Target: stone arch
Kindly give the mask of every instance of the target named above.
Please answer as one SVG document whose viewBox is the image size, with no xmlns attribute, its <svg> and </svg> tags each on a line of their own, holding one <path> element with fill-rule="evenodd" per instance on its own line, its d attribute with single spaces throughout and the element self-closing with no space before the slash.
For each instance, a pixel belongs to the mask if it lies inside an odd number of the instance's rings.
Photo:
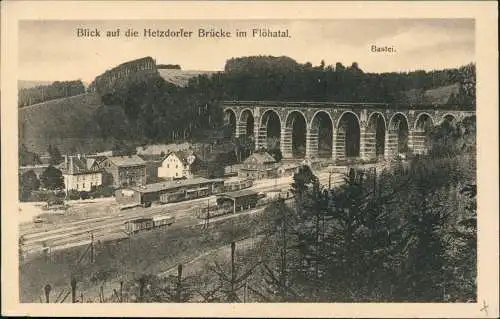
<svg viewBox="0 0 500 319">
<path fill-rule="evenodd" d="M 231 136 L 235 136 L 236 132 L 237 120 L 236 111 L 230 108 L 226 108 L 224 111 L 224 126 L 229 128 Z"/>
<path fill-rule="evenodd" d="M 349 111 L 344 111 L 336 122 L 335 150 L 336 154 L 336 158 L 339 160 L 343 160 L 349 157 L 356 157 L 360 156 L 360 123 L 359 118 L 356 113 Z"/>
<path fill-rule="evenodd" d="M 412 135 L 412 143 L 413 153 L 418 154 L 425 154 L 428 150 L 427 135 L 429 130 L 434 126 L 434 122 L 432 117 L 429 113 L 425 112 L 421 112 L 415 119 L 414 128 Z"/>
<path fill-rule="evenodd" d="M 451 113 L 446 113 L 441 117 L 439 125 L 446 121 L 453 124 L 454 123 L 458 122 L 458 116 L 455 115 Z"/>
<path fill-rule="evenodd" d="M 310 126 L 310 130 L 309 139 L 307 143 L 309 147 L 311 158 L 316 156 L 323 158 L 331 158 L 333 149 L 333 120 L 331 116 L 328 112 L 323 110 L 320 110 L 315 112 L 312 118 Z"/>
<path fill-rule="evenodd" d="M 378 112 L 372 112 L 368 117 L 366 129 L 364 137 L 364 156 L 369 159 L 376 158 L 385 155 L 385 143 L 387 131 L 387 125 L 385 117 L 382 113 L 377 111 Z"/>
<path fill-rule="evenodd" d="M 359 117 L 355 112 L 351 111 L 343 111 L 341 115 L 339 117 L 335 123 L 335 129 L 338 129 L 341 121 L 344 116 L 344 115 L 349 114 L 353 115 L 356 119 L 359 125 L 361 126 L 361 121 Z"/>
<path fill-rule="evenodd" d="M 243 110 L 242 111 L 238 122 L 239 126 L 239 134 L 240 136 L 244 135 L 248 137 L 253 137 L 254 133 L 255 121 L 254 115 L 250 109 L 247 108 Z"/>
<path fill-rule="evenodd" d="M 427 112 L 423 112 L 418 114 L 415 120 L 414 124 L 414 128 L 415 130 L 424 131 L 427 129 L 432 127 L 434 123 L 433 122 L 432 116 L 428 113 Z"/>
<path fill-rule="evenodd" d="M 260 126 L 259 130 L 258 143 L 257 147 L 262 147 L 267 149 L 272 148 L 278 148 L 279 150 L 280 144 L 281 132 L 282 120 L 279 114 L 276 110 L 270 109 L 266 109 L 262 114 L 260 118 Z"/>
<path fill-rule="evenodd" d="M 291 144 L 288 148 L 286 153 L 291 152 L 293 158 L 304 158 L 306 154 L 307 140 L 306 142 L 307 130 L 307 121 L 306 117 L 302 112 L 297 110 L 292 110 L 294 111 L 289 112 L 286 119 L 285 126 L 286 131 L 290 132 L 291 138 Z"/>
<path fill-rule="evenodd" d="M 386 157 L 390 157 L 396 154 L 401 153 L 407 153 L 409 150 L 409 124 L 408 117 L 403 113 L 397 111 L 391 118 L 388 124 L 386 139 L 385 152 Z"/>
</svg>

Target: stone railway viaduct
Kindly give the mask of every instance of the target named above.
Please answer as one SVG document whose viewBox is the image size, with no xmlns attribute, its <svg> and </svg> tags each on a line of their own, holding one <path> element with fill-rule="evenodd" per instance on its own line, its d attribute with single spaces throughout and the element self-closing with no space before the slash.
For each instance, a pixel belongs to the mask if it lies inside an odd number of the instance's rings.
<svg viewBox="0 0 500 319">
<path fill-rule="evenodd" d="M 429 107 L 398 106 L 382 103 L 346 103 L 324 102 L 288 102 L 266 101 L 224 101 L 222 105 L 226 123 L 230 125 L 235 138 L 244 135 L 253 137 L 256 149 L 266 146 L 268 137 L 279 138 L 281 151 L 284 159 L 299 158 L 323 158 L 331 160 L 343 160 L 348 157 L 372 160 L 381 157 L 388 159 L 399 153 L 409 152 L 419 154 L 426 152 L 425 138 L 427 129 L 446 121 L 459 121 L 470 116 L 475 116 L 475 111 L 455 106 L 443 107 Z M 305 148 L 305 152 L 298 151 L 300 144 Z"/>
</svg>

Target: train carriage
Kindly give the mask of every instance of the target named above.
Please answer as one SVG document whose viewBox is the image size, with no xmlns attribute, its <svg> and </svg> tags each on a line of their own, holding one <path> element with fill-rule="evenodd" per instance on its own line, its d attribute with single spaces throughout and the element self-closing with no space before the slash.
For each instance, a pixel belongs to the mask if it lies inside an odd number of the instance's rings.
<svg viewBox="0 0 500 319">
<path fill-rule="evenodd" d="M 140 218 L 136 219 L 125 222 L 125 232 L 128 234 L 132 234 L 136 233 L 140 231 L 151 229 L 154 227 L 154 220 L 151 218 Z"/>
<path fill-rule="evenodd" d="M 154 226 L 155 228 L 160 227 L 168 226 L 172 225 L 175 221 L 175 217 L 168 215 L 158 215 L 160 216 L 155 216 L 151 219 L 153 219 Z"/>
</svg>

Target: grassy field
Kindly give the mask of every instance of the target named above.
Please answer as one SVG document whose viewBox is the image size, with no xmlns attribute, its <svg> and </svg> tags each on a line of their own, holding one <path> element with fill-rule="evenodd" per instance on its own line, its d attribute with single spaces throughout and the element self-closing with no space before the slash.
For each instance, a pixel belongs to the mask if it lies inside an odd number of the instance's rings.
<svg viewBox="0 0 500 319">
<path fill-rule="evenodd" d="M 162 78 L 166 81 L 171 83 L 177 86 L 183 87 L 187 86 L 189 79 L 205 74 L 208 75 L 215 73 L 215 71 L 205 71 L 189 70 L 167 69 L 158 69 L 158 72 Z"/>
</svg>

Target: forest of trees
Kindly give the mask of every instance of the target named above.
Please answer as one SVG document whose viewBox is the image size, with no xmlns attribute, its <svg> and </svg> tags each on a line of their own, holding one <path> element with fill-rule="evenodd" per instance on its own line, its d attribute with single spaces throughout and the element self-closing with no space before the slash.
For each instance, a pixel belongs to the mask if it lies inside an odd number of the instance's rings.
<svg viewBox="0 0 500 319">
<path fill-rule="evenodd" d="M 73 81 L 61 81 L 63 82 L 56 81 L 49 85 L 38 86 L 31 88 L 23 88 L 18 91 L 18 106 L 22 107 L 55 99 L 67 97 L 85 93 L 85 86 L 81 80 L 77 80 Z"/>
<path fill-rule="evenodd" d="M 157 67 L 155 68 L 160 69 L 172 69 L 181 70 L 181 66 L 178 64 L 159 64 L 155 66 Z"/>
<path fill-rule="evenodd" d="M 477 243 L 475 159 L 474 118 L 469 118 L 455 126 L 444 123 L 433 131 L 430 138 L 434 146 L 429 154 L 378 172 L 352 169 L 345 177 L 345 183 L 337 189 L 322 189 L 317 176 L 305 165 L 294 175 L 291 190 L 295 196 L 291 204 L 282 199 L 268 205 L 259 219 L 262 223 L 259 229 L 253 230 L 263 237 L 263 244 L 255 246 L 257 250 L 239 253 L 233 241 L 230 261 L 214 261 L 214 266 L 207 268 L 211 277 L 203 279 L 194 273 L 185 278 L 179 265 L 178 277 L 172 276 L 164 284 L 155 274 L 145 274 L 124 285 L 128 301 L 145 302 L 186 302 L 201 297 L 206 302 L 243 302 L 249 294 L 251 301 L 268 302 L 475 302 L 477 298 Z M 448 151 L 440 153 L 438 143 L 445 135 L 448 140 Z M 200 289 L 199 281 L 205 282 Z"/>
<path fill-rule="evenodd" d="M 344 177 L 345 183 L 333 189 L 320 185 L 318 178 L 308 166 L 302 166 L 294 175 L 290 190 L 295 196 L 287 200 L 279 199 L 268 204 L 260 214 L 243 216 L 240 220 L 223 226 L 212 222 L 203 229 L 205 234 L 215 234 L 213 240 L 232 250 L 229 258 L 223 254 L 203 265 L 196 263 L 190 265 L 191 271 L 183 272 L 183 266 L 179 264 L 177 276 L 160 277 L 153 273 L 134 273 L 133 279 L 122 276 L 119 291 L 115 289 L 112 299 L 105 299 L 101 290 L 100 301 L 127 302 L 271 302 L 477 302 L 477 247 L 476 124 L 475 117 L 469 117 L 455 123 L 444 122 L 431 130 L 427 141 L 431 152 L 405 161 L 395 161 L 392 167 L 380 170 L 351 169 Z M 244 250 L 236 243 L 243 238 L 260 238 L 257 243 Z M 94 277 L 121 273 L 116 269 L 102 269 L 93 273 Z M 41 186 L 30 172 L 23 177 L 33 189 Z M 61 179 L 59 174 L 52 174 L 53 188 Z M 45 172 L 40 184 L 48 185 L 50 180 Z M 107 281 L 96 278 L 94 285 Z M 88 280 L 78 274 L 80 281 Z"/>
<path fill-rule="evenodd" d="M 207 136 L 209 132 L 221 127 L 223 118 L 218 103 L 222 100 L 265 100 L 310 101 L 366 102 L 383 102 L 392 103 L 396 108 L 405 98 L 404 92 L 410 90 L 426 90 L 459 83 L 460 87 L 458 96 L 454 97 L 452 101 L 465 108 L 475 108 L 475 64 L 470 64 L 460 68 L 435 71 L 417 71 L 406 73 L 387 73 L 379 74 L 365 73 L 356 62 L 347 67 L 338 62 L 335 66 L 327 65 L 322 61 L 317 67 L 310 63 L 300 64 L 288 57 L 273 57 L 259 56 L 233 59 L 227 61 L 225 71 L 208 76 L 204 75 L 190 79 L 188 86 L 181 88 L 165 82 L 160 76 L 153 76 L 143 81 L 131 82 L 111 94 L 103 95 L 103 105 L 96 115 L 96 120 L 100 125 L 103 137 L 115 137 L 125 139 L 138 139 L 143 143 L 168 142 L 193 139 L 198 140 Z M 124 118 L 116 118 L 110 123 L 108 114 L 115 108 L 123 109 Z"/>
<path fill-rule="evenodd" d="M 29 151 L 25 144 L 21 144 L 19 147 L 18 154 L 19 167 L 26 166 L 32 166 L 42 164 L 40 157 L 37 153 Z"/>
</svg>

